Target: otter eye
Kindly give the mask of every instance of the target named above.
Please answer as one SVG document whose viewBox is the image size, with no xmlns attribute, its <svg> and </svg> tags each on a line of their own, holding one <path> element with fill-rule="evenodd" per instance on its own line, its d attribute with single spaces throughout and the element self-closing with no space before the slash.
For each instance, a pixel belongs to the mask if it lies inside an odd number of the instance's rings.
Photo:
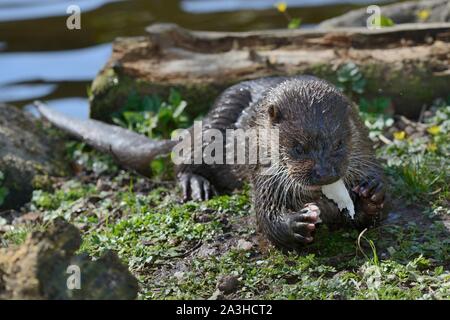
<svg viewBox="0 0 450 320">
<path fill-rule="evenodd" d="M 298 144 L 292 148 L 292 154 L 294 157 L 298 157 L 304 154 L 304 149 L 302 145 Z"/>
</svg>

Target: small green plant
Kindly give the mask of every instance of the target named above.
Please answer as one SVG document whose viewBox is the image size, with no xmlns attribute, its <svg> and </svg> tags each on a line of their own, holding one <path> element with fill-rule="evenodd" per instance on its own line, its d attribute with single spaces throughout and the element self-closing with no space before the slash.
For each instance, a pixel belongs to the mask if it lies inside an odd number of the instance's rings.
<svg viewBox="0 0 450 320">
<path fill-rule="evenodd" d="M 191 125 L 191 121 L 188 115 L 184 111 L 187 105 L 186 101 L 183 100 L 179 92 L 174 89 L 171 89 L 167 102 L 163 101 L 156 95 L 150 96 L 141 96 L 135 92 L 131 93 L 124 107 L 121 111 L 113 115 L 113 120 L 116 124 L 147 136 L 153 139 L 170 139 L 173 131 L 182 128 L 186 128 Z M 163 180 L 172 178 L 173 172 L 173 165 L 168 157 L 159 157 L 152 161 L 149 165 L 155 178 L 163 179 Z"/>
<path fill-rule="evenodd" d="M 435 184 L 442 178 L 443 174 L 441 173 L 434 172 L 427 166 L 429 165 L 422 162 L 411 162 L 413 163 L 404 164 L 403 167 L 396 169 L 396 176 L 398 180 L 394 183 L 400 187 L 398 188 L 407 199 L 414 201 L 427 199 L 435 190 Z"/>
<path fill-rule="evenodd" d="M 170 139 L 172 131 L 179 128 L 187 128 L 190 124 L 190 120 L 184 111 L 187 105 L 186 101 L 182 100 L 181 96 L 178 91 L 171 89 L 167 102 L 162 101 L 158 96 L 146 96 L 142 97 L 136 93 L 131 93 L 124 107 L 121 111 L 113 115 L 113 121 L 117 124 L 121 126 L 145 135 L 154 139 Z"/>
<path fill-rule="evenodd" d="M 360 111 L 368 113 L 385 113 L 391 104 L 391 100 L 390 98 L 382 97 L 377 97 L 379 98 L 369 99 L 361 98 L 359 101 L 359 107 Z"/>
<path fill-rule="evenodd" d="M 3 172 L 0 171 L 0 208 L 4 203 L 5 201 L 8 194 L 9 194 L 9 190 L 4 186 L 3 187 L 4 180 L 4 176 Z"/>
<path fill-rule="evenodd" d="M 373 27 L 377 27 L 381 28 L 394 26 L 395 24 L 392 19 L 386 16 L 382 15 L 381 15 L 378 20 L 377 18 L 373 19 L 372 24 Z"/>
<path fill-rule="evenodd" d="M 337 71 L 337 79 L 338 83 L 337 85 L 339 89 L 347 94 L 351 98 L 356 94 L 363 94 L 366 84 L 366 80 L 361 72 L 359 68 L 356 64 L 352 62 L 348 62 L 340 67 Z"/>
<path fill-rule="evenodd" d="M 383 27 L 390 27 L 395 25 L 395 24 L 392 19 L 386 16 L 384 16 L 382 15 L 380 19 L 380 26 Z"/>
<path fill-rule="evenodd" d="M 371 99 L 371 100 L 363 98 L 359 99 L 359 107 L 360 115 L 363 120 L 365 125 L 369 130 L 369 137 L 374 141 L 378 141 L 380 136 L 386 128 L 388 128 L 394 124 L 394 119 L 390 115 L 386 114 L 387 109 L 391 104 L 391 100 L 388 98 L 381 97 L 379 98 Z"/>
<path fill-rule="evenodd" d="M 301 18 L 292 18 L 287 11 L 287 4 L 284 2 L 279 2 L 275 4 L 275 6 L 279 12 L 283 14 L 286 18 L 288 22 L 288 29 L 297 29 L 301 26 L 302 20 Z"/>
<path fill-rule="evenodd" d="M 363 120 L 365 125 L 369 130 L 369 138 L 374 141 L 378 141 L 380 136 L 385 130 L 385 129 L 390 127 L 394 124 L 394 120 L 391 116 L 384 114 L 374 113 L 360 112 L 360 115 Z"/>
<path fill-rule="evenodd" d="M 76 141 L 70 141 L 66 143 L 66 151 L 70 159 L 78 165 L 88 170 L 93 172 L 97 175 L 107 174 L 110 173 L 115 173 L 118 169 L 117 165 L 109 155 L 99 153 L 88 146 L 84 143 Z"/>
</svg>

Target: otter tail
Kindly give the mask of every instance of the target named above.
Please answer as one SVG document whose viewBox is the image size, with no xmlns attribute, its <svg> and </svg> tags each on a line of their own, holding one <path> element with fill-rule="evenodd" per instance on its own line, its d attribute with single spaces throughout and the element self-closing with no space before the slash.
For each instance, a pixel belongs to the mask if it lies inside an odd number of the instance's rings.
<svg viewBox="0 0 450 320">
<path fill-rule="evenodd" d="M 73 136 L 85 142 L 94 148 L 102 152 L 111 154 L 116 160 L 120 164 L 126 168 L 134 170 L 145 176 L 151 176 L 150 162 L 158 156 L 169 154 L 176 142 L 169 140 L 154 141 L 144 136 L 118 126 L 106 124 L 92 119 L 82 120 L 71 118 L 51 109 L 41 102 L 35 102 L 36 107 L 42 116 L 55 126 Z"/>
</svg>

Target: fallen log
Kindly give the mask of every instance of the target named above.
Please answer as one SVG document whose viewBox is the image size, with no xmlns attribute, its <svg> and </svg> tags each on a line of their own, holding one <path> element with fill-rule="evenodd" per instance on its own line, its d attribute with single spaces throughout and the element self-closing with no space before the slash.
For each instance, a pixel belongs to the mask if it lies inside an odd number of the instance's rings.
<svg viewBox="0 0 450 320">
<path fill-rule="evenodd" d="M 166 95 L 172 87 L 177 88 L 189 105 L 188 112 L 195 114 L 207 110 L 211 102 L 225 87 L 243 80 L 275 75 L 311 74 L 327 79 L 332 82 L 337 83 L 336 69 L 348 62 L 355 62 L 367 80 L 364 97 L 390 97 L 396 112 L 411 117 L 417 116 L 423 104 L 430 104 L 434 98 L 447 96 L 450 92 L 450 23 L 406 24 L 376 30 L 361 28 L 339 28 L 329 31 L 319 29 L 299 30 L 274 30 L 247 32 L 216 32 L 190 31 L 171 24 L 159 24 L 148 27 L 146 36 L 127 38 L 119 38 L 114 42 L 112 56 L 92 84 L 91 117 L 108 121 L 111 113 L 121 109 L 131 92 Z"/>
<path fill-rule="evenodd" d="M 382 15 L 391 19 L 395 24 L 410 23 L 425 23 L 450 22 L 450 2 L 447 0 L 423 0 L 419 1 L 411 1 L 395 3 L 383 6 L 381 6 L 381 11 Z M 367 25 L 367 20 L 372 13 L 367 13 L 367 7 L 352 10 L 340 16 L 329 19 L 324 21 L 319 24 L 319 28 L 329 28 L 357 26 L 363 27 Z"/>
</svg>

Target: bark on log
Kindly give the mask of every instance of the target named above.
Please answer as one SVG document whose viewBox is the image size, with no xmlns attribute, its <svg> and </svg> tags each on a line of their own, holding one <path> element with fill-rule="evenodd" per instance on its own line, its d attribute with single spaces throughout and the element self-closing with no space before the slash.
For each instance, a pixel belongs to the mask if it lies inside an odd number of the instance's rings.
<svg viewBox="0 0 450 320">
<path fill-rule="evenodd" d="M 214 98 L 226 87 L 242 80 L 275 75 L 312 74 L 336 82 L 336 71 L 340 65 L 351 61 L 358 65 L 368 81 L 364 95 L 370 97 L 388 96 L 392 98 L 395 110 L 399 113 L 411 117 L 416 116 L 423 105 L 431 103 L 434 98 L 447 96 L 450 92 L 450 23 L 432 24 L 406 24 L 378 30 L 369 30 L 365 28 L 338 28 L 331 31 L 315 30 L 273 30 L 249 32 L 207 32 L 186 30 L 171 24 L 159 24 L 148 27 L 146 36 L 129 38 L 119 38 L 114 43 L 112 56 L 93 83 L 92 89 L 91 114 L 93 118 L 108 120 L 111 113 L 120 109 L 132 91 L 141 94 L 167 94 L 171 87 L 177 87 L 189 104 L 189 111 L 194 114 L 206 110 Z"/>
</svg>

